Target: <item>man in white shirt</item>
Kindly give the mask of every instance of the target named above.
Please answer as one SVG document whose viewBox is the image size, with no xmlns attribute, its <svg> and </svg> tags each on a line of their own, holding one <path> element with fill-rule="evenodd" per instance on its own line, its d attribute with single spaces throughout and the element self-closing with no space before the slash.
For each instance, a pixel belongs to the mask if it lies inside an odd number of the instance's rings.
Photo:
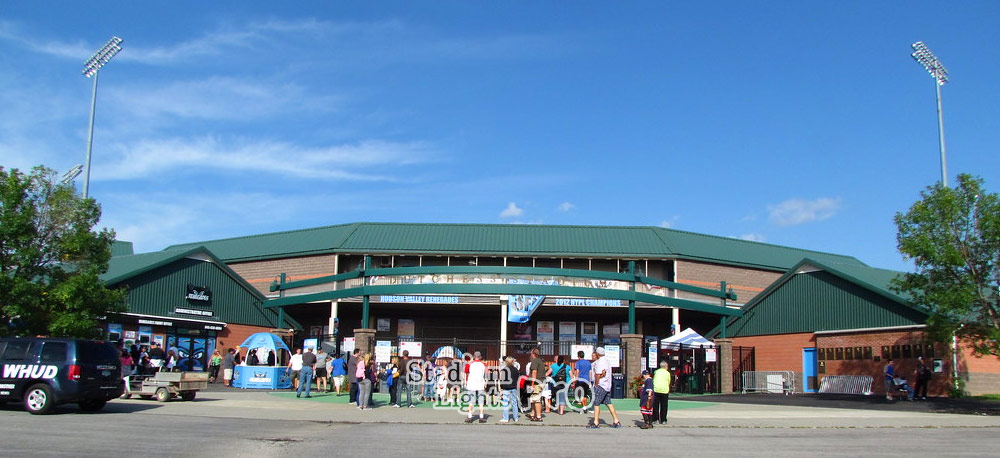
<svg viewBox="0 0 1000 458">
<path fill-rule="evenodd" d="M 299 384 L 299 376 L 303 365 L 302 352 L 302 348 L 297 349 L 295 354 L 290 357 L 290 361 L 286 369 L 286 373 L 290 371 L 290 378 L 292 379 L 293 385 L 292 389 L 297 391 Z"/>
<path fill-rule="evenodd" d="M 479 423 L 486 423 L 484 415 L 486 392 L 486 366 L 482 359 L 481 352 L 476 351 L 473 357 L 473 361 L 465 364 L 466 389 L 469 400 L 469 406 L 468 417 L 465 422 L 468 423 L 473 423 L 473 415 L 474 403 L 479 405 Z"/>
<path fill-rule="evenodd" d="M 593 402 L 594 410 L 594 416 L 592 422 L 587 428 L 594 429 L 599 428 L 601 405 L 607 405 L 613 417 L 614 422 L 612 427 L 617 428 L 622 427 L 615 409 L 611 402 L 612 376 L 612 368 L 610 362 L 605 356 L 606 350 L 602 347 L 598 347 L 595 351 L 592 356 L 595 360 L 592 367 L 592 372 L 594 376 L 594 398 Z"/>
</svg>

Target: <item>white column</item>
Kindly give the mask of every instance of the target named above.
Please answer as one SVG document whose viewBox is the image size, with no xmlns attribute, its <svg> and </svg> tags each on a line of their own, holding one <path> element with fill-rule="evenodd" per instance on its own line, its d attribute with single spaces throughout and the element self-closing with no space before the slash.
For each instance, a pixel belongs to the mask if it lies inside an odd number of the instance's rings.
<svg viewBox="0 0 1000 458">
<path fill-rule="evenodd" d="M 334 323 L 338 316 L 338 310 L 339 302 L 335 300 L 330 302 L 330 316 L 328 321 L 328 325 L 329 333 L 332 334 L 335 328 Z"/>
<path fill-rule="evenodd" d="M 501 312 L 500 335 L 500 350 L 499 354 L 501 357 L 506 356 L 507 346 L 508 300 L 505 296 L 501 296 L 500 302 Z"/>
</svg>

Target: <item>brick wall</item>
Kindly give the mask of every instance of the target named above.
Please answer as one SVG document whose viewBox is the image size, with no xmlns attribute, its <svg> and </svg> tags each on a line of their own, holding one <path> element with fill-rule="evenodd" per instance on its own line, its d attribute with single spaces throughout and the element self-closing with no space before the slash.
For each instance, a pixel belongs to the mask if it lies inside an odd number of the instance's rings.
<svg viewBox="0 0 1000 458">
<path fill-rule="evenodd" d="M 798 333 L 796 334 L 788 334 L 765 336 L 741 337 L 731 339 L 734 346 L 749 346 L 755 348 L 755 371 L 795 371 L 796 392 L 801 392 L 803 385 L 803 374 L 802 361 L 803 349 L 816 347 L 813 333 Z"/>
<path fill-rule="evenodd" d="M 746 303 L 781 276 L 782 272 L 749 269 L 747 268 L 716 265 L 712 264 L 678 260 L 676 264 L 676 282 L 711 289 L 718 289 L 721 281 L 727 281 L 727 287 L 732 287 L 738 298 L 737 302 Z M 705 300 L 705 296 L 696 295 L 691 293 L 679 292 L 678 296 L 682 298 Z"/>
<path fill-rule="evenodd" d="M 858 358 L 846 359 L 846 355 L 840 360 L 828 358 L 820 363 L 825 364 L 825 372 L 821 368 L 820 379 L 827 375 L 871 375 L 873 379 L 872 392 L 884 395 L 884 367 L 887 362 L 883 352 L 883 347 L 889 347 L 889 356 L 895 360 L 895 374 L 907 378 L 911 386 L 915 385 L 914 371 L 917 364 L 916 351 L 904 352 L 905 346 L 913 347 L 917 345 L 925 346 L 930 343 L 922 329 L 834 334 L 824 334 L 816 336 L 817 348 L 872 348 L 871 358 Z M 933 396 L 946 396 L 951 379 L 951 354 L 946 344 L 932 344 L 934 349 L 933 356 L 925 356 L 925 363 L 932 364 L 932 359 L 942 359 L 943 371 L 934 375 L 928 387 L 928 395 Z M 893 348 L 899 348 L 899 354 L 893 354 Z"/>
<path fill-rule="evenodd" d="M 236 348 L 246 340 L 250 336 L 259 332 L 270 332 L 272 329 L 263 327 L 235 324 L 228 324 L 225 329 L 217 334 L 217 348 L 224 351 L 229 348 Z"/>
<path fill-rule="evenodd" d="M 272 282 L 278 279 L 281 273 L 287 273 L 286 281 L 303 280 L 316 277 L 334 274 L 334 263 L 335 255 L 322 255 L 318 256 L 310 256 L 228 264 L 235 272 L 257 289 L 264 294 L 270 294 L 269 287 Z"/>
<path fill-rule="evenodd" d="M 958 366 L 960 375 L 965 382 L 965 390 L 969 395 L 1000 394 L 1000 359 L 994 356 L 977 357 L 972 353 L 971 349 L 963 347 L 958 358 Z"/>
</svg>

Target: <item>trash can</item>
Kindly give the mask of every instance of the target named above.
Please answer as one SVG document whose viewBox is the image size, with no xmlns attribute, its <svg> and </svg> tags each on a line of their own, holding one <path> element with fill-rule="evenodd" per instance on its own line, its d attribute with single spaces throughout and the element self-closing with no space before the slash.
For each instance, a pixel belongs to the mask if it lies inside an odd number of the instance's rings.
<svg viewBox="0 0 1000 458">
<path fill-rule="evenodd" d="M 688 377 L 688 393 L 693 394 L 702 394 L 701 383 L 701 375 L 692 375 Z"/>
<path fill-rule="evenodd" d="M 625 398 L 625 378 L 623 374 L 613 374 L 612 379 L 612 386 L 611 397 L 614 399 L 620 399 Z"/>
</svg>

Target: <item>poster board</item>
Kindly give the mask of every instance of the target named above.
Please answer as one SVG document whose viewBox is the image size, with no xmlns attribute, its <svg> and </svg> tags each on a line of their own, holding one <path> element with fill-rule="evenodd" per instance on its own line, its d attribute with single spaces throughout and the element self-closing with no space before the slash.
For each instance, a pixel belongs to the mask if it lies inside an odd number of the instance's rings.
<svg viewBox="0 0 1000 458">
<path fill-rule="evenodd" d="M 620 345 L 606 345 L 605 348 L 606 352 L 606 356 L 611 364 L 611 367 L 615 368 L 620 367 L 621 358 L 620 351 Z"/>
<path fill-rule="evenodd" d="M 389 318 L 377 318 L 377 332 L 388 332 L 391 328 L 391 322 Z"/>
<path fill-rule="evenodd" d="M 589 359 L 594 351 L 594 345 L 579 344 L 571 345 L 571 351 L 572 359 L 577 360 L 577 355 L 579 351 L 583 351 L 585 356 L 584 355 L 584 359 Z"/>
<path fill-rule="evenodd" d="M 422 342 L 408 341 L 401 341 L 399 347 L 401 356 L 403 351 L 408 351 L 409 358 L 418 358 L 422 357 Z"/>
<path fill-rule="evenodd" d="M 414 320 L 408 319 L 399 319 L 397 326 L 397 333 L 398 337 L 412 339 L 415 334 L 415 324 Z"/>
<path fill-rule="evenodd" d="M 581 330 L 581 341 L 591 343 L 596 343 L 598 339 L 598 331 L 597 322 L 583 322 Z"/>
<path fill-rule="evenodd" d="M 375 359 L 377 364 L 389 363 L 391 360 L 393 347 L 391 341 L 376 341 L 375 351 L 374 353 Z"/>
<path fill-rule="evenodd" d="M 342 352 L 346 354 L 350 354 L 356 348 L 355 339 L 354 337 L 348 337 L 344 339 L 342 345 Z"/>
</svg>

